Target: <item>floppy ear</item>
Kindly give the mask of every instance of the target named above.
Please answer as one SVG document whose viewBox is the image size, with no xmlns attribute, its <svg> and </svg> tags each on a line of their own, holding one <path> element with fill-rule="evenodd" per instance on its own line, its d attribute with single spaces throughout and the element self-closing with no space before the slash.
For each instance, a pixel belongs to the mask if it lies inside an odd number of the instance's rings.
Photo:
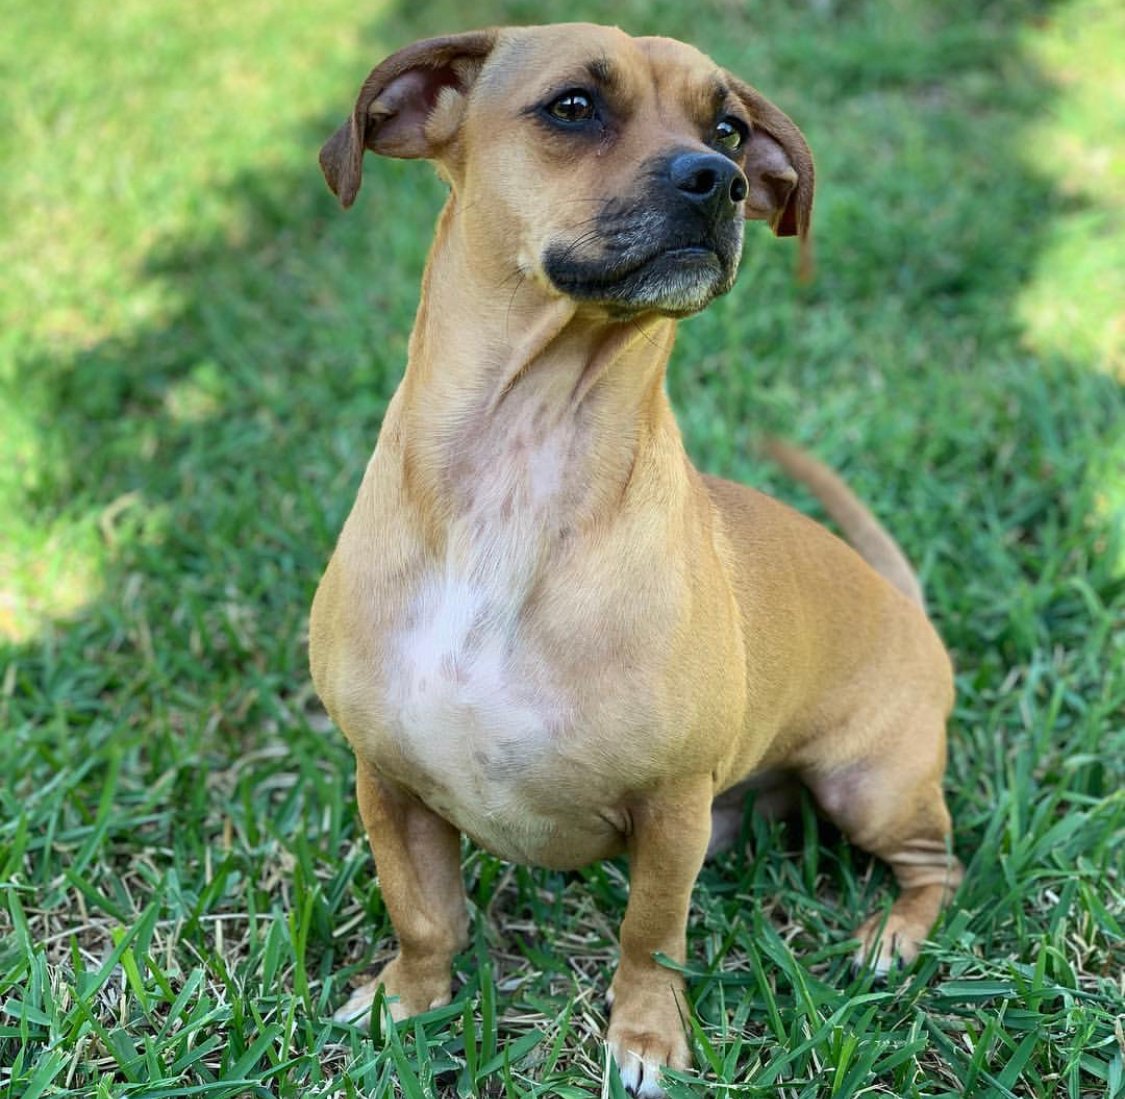
<svg viewBox="0 0 1125 1099">
<path fill-rule="evenodd" d="M 754 88 L 731 76 L 730 85 L 753 119 L 755 126 L 746 147 L 744 169 L 750 187 L 746 202 L 746 218 L 767 220 L 776 236 L 799 236 L 804 240 L 809 233 L 814 191 L 814 167 L 811 153 L 802 133 L 792 120 Z"/>
<path fill-rule="evenodd" d="M 328 185 L 346 209 L 354 202 L 362 181 L 362 159 L 365 149 L 392 157 L 417 158 L 434 157 L 455 134 L 464 96 L 496 42 L 497 32 L 491 29 L 419 41 L 393 54 L 371 71 L 360 90 L 351 118 L 322 146 L 319 161 Z"/>
</svg>

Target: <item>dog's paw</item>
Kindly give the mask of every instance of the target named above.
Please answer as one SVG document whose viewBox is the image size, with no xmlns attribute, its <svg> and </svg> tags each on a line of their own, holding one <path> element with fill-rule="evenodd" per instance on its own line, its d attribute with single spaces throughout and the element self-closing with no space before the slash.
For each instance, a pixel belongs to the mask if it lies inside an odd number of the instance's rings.
<svg viewBox="0 0 1125 1099">
<path fill-rule="evenodd" d="M 370 1011 L 381 981 L 377 978 L 353 989 L 344 1004 L 333 1013 L 333 1020 L 339 1023 L 361 1023 Z M 397 1002 L 390 1002 L 389 1006 L 393 1018 L 398 1006 Z"/>
<path fill-rule="evenodd" d="M 905 969 L 917 959 L 928 928 L 919 928 L 916 921 L 895 913 L 893 909 L 888 915 L 878 914 L 865 921 L 852 936 L 861 943 L 853 957 L 852 968 L 856 973 L 869 968 L 876 977 L 883 978 L 893 971 Z"/>
<path fill-rule="evenodd" d="M 691 1055 L 684 1029 L 682 995 L 669 983 L 667 974 L 661 974 L 660 980 L 622 983 L 620 971 L 607 995 L 607 1006 L 613 1011 L 606 1039 L 625 1088 L 631 1095 L 648 1099 L 665 1096 L 660 1080 L 663 1068 L 685 1070 L 691 1067 Z"/>
<path fill-rule="evenodd" d="M 691 1062 L 690 1053 L 678 1018 L 673 1032 L 669 1033 L 639 1029 L 625 1025 L 611 1024 L 607 1037 L 609 1048 L 618 1068 L 622 1083 L 629 1094 L 644 1099 L 657 1099 L 666 1095 L 660 1081 L 662 1070 L 666 1067 L 682 1070 L 689 1069 Z"/>
<path fill-rule="evenodd" d="M 369 1012 L 380 987 L 384 988 L 387 1005 L 393 1021 L 397 1022 L 450 1002 L 451 990 L 449 981 L 413 982 L 406 980 L 401 970 L 400 959 L 396 958 L 386 965 L 376 978 L 353 990 L 346 1003 L 333 1014 L 334 1021 L 345 1023 L 361 1022 Z"/>
</svg>

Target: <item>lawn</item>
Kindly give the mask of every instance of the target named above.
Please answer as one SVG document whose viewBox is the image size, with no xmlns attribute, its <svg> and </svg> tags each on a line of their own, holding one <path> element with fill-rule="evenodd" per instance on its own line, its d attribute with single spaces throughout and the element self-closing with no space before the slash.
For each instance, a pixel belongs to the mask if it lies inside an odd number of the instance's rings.
<svg viewBox="0 0 1125 1099">
<path fill-rule="evenodd" d="M 351 980 L 389 956 L 391 934 L 354 807 L 349 750 L 320 710 L 306 673 L 306 612 L 403 365 L 421 267 L 444 190 L 425 164 L 371 160 L 357 206 L 344 215 L 322 183 L 315 157 L 373 63 L 412 38 L 493 22 L 534 22 L 563 11 L 526 0 L 482 0 L 468 17 L 448 0 L 422 5 L 196 0 L 39 1 L 8 7 L 0 49 L 3 154 L 0 318 L 0 1096 L 619 1096 L 599 1037 L 628 877 L 623 863 L 563 875 L 512 866 L 465 848 L 473 936 L 452 1005 L 398 1027 L 340 1027 L 328 1019 Z M 765 428 L 798 440 L 839 468 L 891 527 L 922 572 L 932 613 L 959 669 L 946 787 L 968 880 L 918 966 L 883 985 L 850 974 L 848 929 L 889 897 L 889 874 L 808 818 L 802 830 L 746 821 L 750 847 L 707 866 L 696 889 L 689 951 L 698 1075 L 669 1084 L 670 1096 L 1125 1097 L 1125 65 L 1125 8 L 1108 0 L 1039 3 L 902 0 L 580 1 L 564 13 L 690 39 L 771 96 L 801 124 L 818 159 L 815 280 L 796 281 L 794 246 L 753 231 L 735 291 L 683 326 L 668 383 L 693 457 L 702 468 L 758 484 L 815 513 L 812 501 L 754 457 L 753 440 Z"/>
</svg>

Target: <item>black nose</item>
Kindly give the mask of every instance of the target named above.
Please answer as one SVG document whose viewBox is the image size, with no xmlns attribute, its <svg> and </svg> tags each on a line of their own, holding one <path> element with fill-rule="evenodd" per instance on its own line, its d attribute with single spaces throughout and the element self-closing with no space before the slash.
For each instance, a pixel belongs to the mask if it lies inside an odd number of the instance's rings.
<svg viewBox="0 0 1125 1099">
<path fill-rule="evenodd" d="M 686 198 L 713 213 L 725 212 L 747 197 L 748 189 L 747 181 L 738 166 L 726 157 L 715 153 L 684 152 L 674 155 L 669 162 L 669 176 L 674 187 Z"/>
</svg>

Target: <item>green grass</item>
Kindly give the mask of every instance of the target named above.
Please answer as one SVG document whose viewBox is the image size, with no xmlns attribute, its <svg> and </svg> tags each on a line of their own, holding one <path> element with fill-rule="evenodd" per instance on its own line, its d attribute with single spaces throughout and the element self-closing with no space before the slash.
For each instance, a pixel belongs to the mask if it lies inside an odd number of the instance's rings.
<svg viewBox="0 0 1125 1099">
<path fill-rule="evenodd" d="M 385 5 L 41 0 L 9 11 L 0 45 L 3 172 L 0 307 L 0 872 L 0 1092 L 3 1096 L 382 1095 L 564 1096 L 619 1095 L 599 1038 L 627 879 L 619 863 L 568 875 L 527 870 L 466 851 L 475 945 L 457 961 L 460 985 L 451 1006 L 399 1027 L 341 1028 L 327 1020 L 349 981 L 389 955 L 391 934 L 354 811 L 348 752 L 312 696 L 305 663 L 306 610 L 402 367 L 420 271 L 443 190 L 425 165 L 370 161 L 357 208 L 342 215 L 321 182 L 315 158 L 370 65 L 400 43 L 467 25 L 451 2 L 428 4 L 420 17 Z M 752 437 L 763 427 L 801 440 L 843 471 L 890 525 L 923 572 L 933 613 L 960 669 L 947 787 L 968 881 L 919 966 L 883 987 L 849 974 L 847 931 L 889 895 L 889 874 L 828 833 L 747 823 L 752 850 L 708 865 L 696 890 L 689 954 L 699 1077 L 670 1086 L 671 1096 L 1125 1096 L 1125 396 L 1125 146 L 1121 105 L 1125 17 L 1109 0 L 1040 4 L 853 0 L 582 3 L 564 13 L 689 38 L 769 93 L 801 123 L 818 157 L 817 280 L 797 286 L 792 247 L 755 233 L 735 292 L 683 327 L 669 383 L 697 464 L 812 505 L 752 457 Z M 485 0 L 473 22 L 539 21 L 548 9 L 524 0 Z"/>
</svg>

